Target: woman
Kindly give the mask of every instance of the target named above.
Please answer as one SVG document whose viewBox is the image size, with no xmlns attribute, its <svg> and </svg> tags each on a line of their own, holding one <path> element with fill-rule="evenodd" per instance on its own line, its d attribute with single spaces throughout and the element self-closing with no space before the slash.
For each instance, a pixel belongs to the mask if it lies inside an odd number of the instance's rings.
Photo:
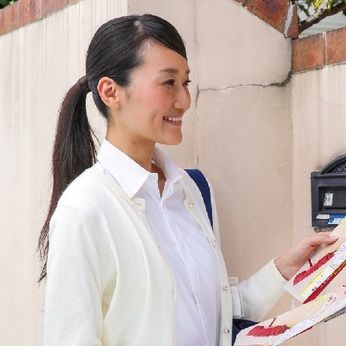
<svg viewBox="0 0 346 346">
<path fill-rule="evenodd" d="M 156 147 L 156 143 L 175 145 L 182 141 L 181 127 L 184 114 L 190 105 L 189 82 L 189 70 L 184 43 L 175 28 L 163 19 L 152 15 L 142 15 L 113 19 L 99 28 L 92 40 L 87 53 L 86 74 L 67 93 L 60 111 L 53 154 L 53 190 L 49 212 L 40 237 L 41 248 L 48 257 L 47 267 L 43 268 L 41 279 L 47 275 L 44 345 L 142 345 L 231 345 L 232 313 L 227 272 L 219 247 L 209 223 L 199 190 L 192 180 Z M 284 281 L 282 275 L 289 279 L 318 244 L 334 241 L 320 236 L 301 243 L 285 255 L 271 262 L 241 286 L 247 318 L 259 318 L 271 308 L 273 297 L 279 297 Z M 96 159 L 95 150 L 85 108 L 85 98 L 90 90 L 97 107 L 107 121 L 107 134 Z"/>
</svg>

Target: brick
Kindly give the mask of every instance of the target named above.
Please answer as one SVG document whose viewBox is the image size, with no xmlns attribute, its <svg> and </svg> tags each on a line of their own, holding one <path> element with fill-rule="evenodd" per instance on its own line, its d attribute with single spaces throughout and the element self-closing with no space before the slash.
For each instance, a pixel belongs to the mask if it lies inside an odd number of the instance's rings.
<svg viewBox="0 0 346 346">
<path fill-rule="evenodd" d="M 0 36 L 3 32 L 3 12 L 4 11 L 0 10 Z"/>
<path fill-rule="evenodd" d="M 291 24 L 287 33 L 287 37 L 292 38 L 298 38 L 299 34 L 299 19 L 296 6 L 294 6 L 293 15 Z"/>
<path fill-rule="evenodd" d="M 343 62 L 346 62 L 346 27 L 343 28 L 327 32 L 326 39 L 326 64 L 335 64 Z"/>
<path fill-rule="evenodd" d="M 42 0 L 21 0 L 18 2 L 19 6 L 19 26 L 23 26 L 29 24 L 38 20 L 42 18 Z"/>
<path fill-rule="evenodd" d="M 325 66 L 325 52 L 324 45 L 325 41 L 322 33 L 317 35 L 315 35 L 300 39 L 293 40 L 292 53 L 292 68 L 293 72 L 297 72 L 314 69 Z"/>
<path fill-rule="evenodd" d="M 247 5 L 248 10 L 281 32 L 283 32 L 288 10 L 288 0 L 251 0 Z"/>
<path fill-rule="evenodd" d="M 42 5 L 43 12 L 43 16 L 45 17 L 52 13 L 60 10 L 66 7 L 67 5 L 67 0 L 43 0 L 43 7 Z"/>
<path fill-rule="evenodd" d="M 2 12 L 2 33 L 6 33 L 16 29 L 18 28 L 18 2 L 16 2 L 11 5 L 7 6 L 1 10 Z"/>
</svg>

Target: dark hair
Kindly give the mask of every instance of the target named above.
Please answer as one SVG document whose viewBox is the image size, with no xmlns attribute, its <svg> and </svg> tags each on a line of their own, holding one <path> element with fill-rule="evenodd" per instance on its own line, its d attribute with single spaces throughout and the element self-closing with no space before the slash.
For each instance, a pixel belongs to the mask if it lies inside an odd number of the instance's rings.
<svg viewBox="0 0 346 346">
<path fill-rule="evenodd" d="M 51 218 L 55 210 L 60 197 L 68 185 L 82 172 L 94 164 L 96 157 L 96 152 L 93 137 L 93 133 L 88 121 L 86 110 L 86 94 L 91 91 L 96 105 L 101 114 L 108 120 L 108 110 L 97 91 L 98 82 L 103 77 L 108 77 L 112 79 L 118 84 L 125 87 L 129 85 L 131 72 L 143 63 L 141 51 L 143 44 L 149 40 L 154 40 L 175 51 L 187 59 L 185 46 L 181 37 L 175 28 L 167 21 L 154 15 L 147 14 L 143 15 L 133 15 L 116 18 L 102 25 L 95 34 L 88 48 L 86 62 L 86 76 L 81 78 L 67 93 L 63 101 L 59 112 L 52 160 L 53 188 L 47 217 L 41 230 L 38 245 L 38 250 L 43 264 L 40 276 L 39 283 L 47 274 L 46 270 L 49 245 L 48 231 Z"/>
</svg>

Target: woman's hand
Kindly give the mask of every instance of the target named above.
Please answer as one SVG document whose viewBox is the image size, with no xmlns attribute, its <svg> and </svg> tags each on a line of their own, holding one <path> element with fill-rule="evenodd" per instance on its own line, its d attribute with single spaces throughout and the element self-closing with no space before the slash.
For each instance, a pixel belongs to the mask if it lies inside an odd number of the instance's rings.
<svg viewBox="0 0 346 346">
<path fill-rule="evenodd" d="M 274 262 L 277 268 L 281 274 L 285 279 L 289 280 L 318 248 L 322 245 L 328 245 L 332 244 L 337 241 L 338 237 L 331 236 L 326 233 L 318 233 L 314 235 L 306 238 L 294 245 L 291 249 L 281 256 L 275 259 Z"/>
</svg>

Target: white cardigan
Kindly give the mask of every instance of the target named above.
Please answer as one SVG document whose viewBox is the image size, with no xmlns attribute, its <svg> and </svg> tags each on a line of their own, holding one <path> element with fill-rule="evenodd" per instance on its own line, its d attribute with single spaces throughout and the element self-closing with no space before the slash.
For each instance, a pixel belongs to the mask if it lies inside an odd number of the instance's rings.
<svg viewBox="0 0 346 346">
<path fill-rule="evenodd" d="M 50 245 L 47 270 L 47 281 L 45 303 L 44 346 L 175 346 L 175 297 L 176 293 L 174 277 L 149 231 L 144 217 L 143 200 L 129 197 L 100 164 L 97 163 L 80 175 L 65 191 L 51 220 L 49 238 Z M 210 226 L 200 192 L 189 176 L 184 171 L 185 206 L 201 226 L 216 254 L 219 261 L 221 306 L 219 346 L 231 345 L 232 329 L 232 309 L 226 267 L 215 235 L 218 236 L 217 221 L 214 204 L 214 233 Z M 284 281 L 272 261 L 240 286 L 248 318 L 259 319 L 272 307 L 281 294 Z"/>
</svg>

